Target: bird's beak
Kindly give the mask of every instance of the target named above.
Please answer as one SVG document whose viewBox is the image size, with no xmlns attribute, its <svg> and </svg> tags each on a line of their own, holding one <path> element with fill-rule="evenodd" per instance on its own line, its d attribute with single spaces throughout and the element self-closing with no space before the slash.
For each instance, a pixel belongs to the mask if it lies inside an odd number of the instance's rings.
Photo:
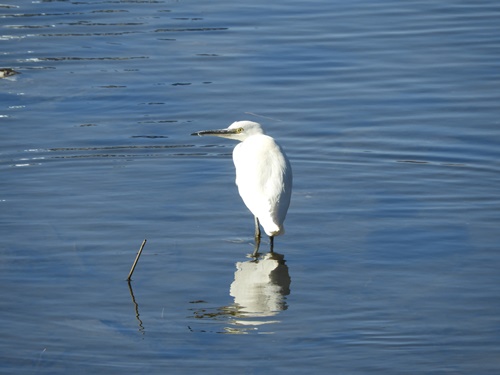
<svg viewBox="0 0 500 375">
<path fill-rule="evenodd" d="M 208 130 L 200 131 L 190 134 L 193 136 L 204 136 L 206 135 L 219 136 L 223 137 L 227 135 L 237 134 L 236 129 L 219 129 L 217 130 Z"/>
</svg>

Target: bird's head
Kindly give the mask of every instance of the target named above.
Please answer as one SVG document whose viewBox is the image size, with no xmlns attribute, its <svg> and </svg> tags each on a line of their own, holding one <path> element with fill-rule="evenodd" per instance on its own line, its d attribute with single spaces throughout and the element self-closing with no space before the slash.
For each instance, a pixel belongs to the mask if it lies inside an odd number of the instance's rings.
<svg viewBox="0 0 500 375">
<path fill-rule="evenodd" d="M 260 134 L 264 134 L 264 133 L 260 124 L 255 122 L 247 121 L 238 121 L 231 124 L 227 129 L 210 130 L 200 131 L 190 134 L 201 136 L 209 135 L 232 139 L 242 141 L 249 137 L 253 135 Z"/>
</svg>

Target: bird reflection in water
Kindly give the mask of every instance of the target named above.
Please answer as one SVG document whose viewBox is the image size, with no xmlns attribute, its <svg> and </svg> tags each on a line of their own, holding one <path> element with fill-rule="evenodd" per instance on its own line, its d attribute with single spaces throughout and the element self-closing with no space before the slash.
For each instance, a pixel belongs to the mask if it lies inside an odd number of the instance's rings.
<svg viewBox="0 0 500 375">
<path fill-rule="evenodd" d="M 243 262 L 237 262 L 234 280 L 230 287 L 230 294 L 235 301 L 232 305 L 219 308 L 215 310 L 205 309 L 197 309 L 194 313 L 194 317 L 200 319 L 212 318 L 218 321 L 223 320 L 229 323 L 229 327 L 225 326 L 223 333 L 240 334 L 258 330 L 258 326 L 280 322 L 274 318 L 282 311 L 287 309 L 286 296 L 290 294 L 291 278 L 283 255 L 274 252 L 265 254 L 258 258 Z"/>
</svg>

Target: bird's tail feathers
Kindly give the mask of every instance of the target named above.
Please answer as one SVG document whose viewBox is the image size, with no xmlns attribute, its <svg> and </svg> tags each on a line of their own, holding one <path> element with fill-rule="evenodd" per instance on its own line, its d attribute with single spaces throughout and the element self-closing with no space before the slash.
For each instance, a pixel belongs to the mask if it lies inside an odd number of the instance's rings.
<svg viewBox="0 0 500 375">
<path fill-rule="evenodd" d="M 276 236 L 283 235 L 285 232 L 284 226 L 279 226 L 273 222 L 271 221 L 267 221 L 267 222 L 259 220 L 264 230 L 268 236 Z"/>
</svg>

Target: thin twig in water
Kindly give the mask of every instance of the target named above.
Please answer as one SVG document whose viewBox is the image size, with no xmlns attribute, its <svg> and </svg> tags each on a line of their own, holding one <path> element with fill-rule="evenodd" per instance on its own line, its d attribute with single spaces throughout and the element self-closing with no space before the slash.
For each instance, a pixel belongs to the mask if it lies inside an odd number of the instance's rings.
<svg viewBox="0 0 500 375">
<path fill-rule="evenodd" d="M 133 273 L 140 257 L 143 249 L 147 241 L 145 238 L 137 254 L 135 259 L 128 276 L 127 281 L 130 281 Z"/>
</svg>

